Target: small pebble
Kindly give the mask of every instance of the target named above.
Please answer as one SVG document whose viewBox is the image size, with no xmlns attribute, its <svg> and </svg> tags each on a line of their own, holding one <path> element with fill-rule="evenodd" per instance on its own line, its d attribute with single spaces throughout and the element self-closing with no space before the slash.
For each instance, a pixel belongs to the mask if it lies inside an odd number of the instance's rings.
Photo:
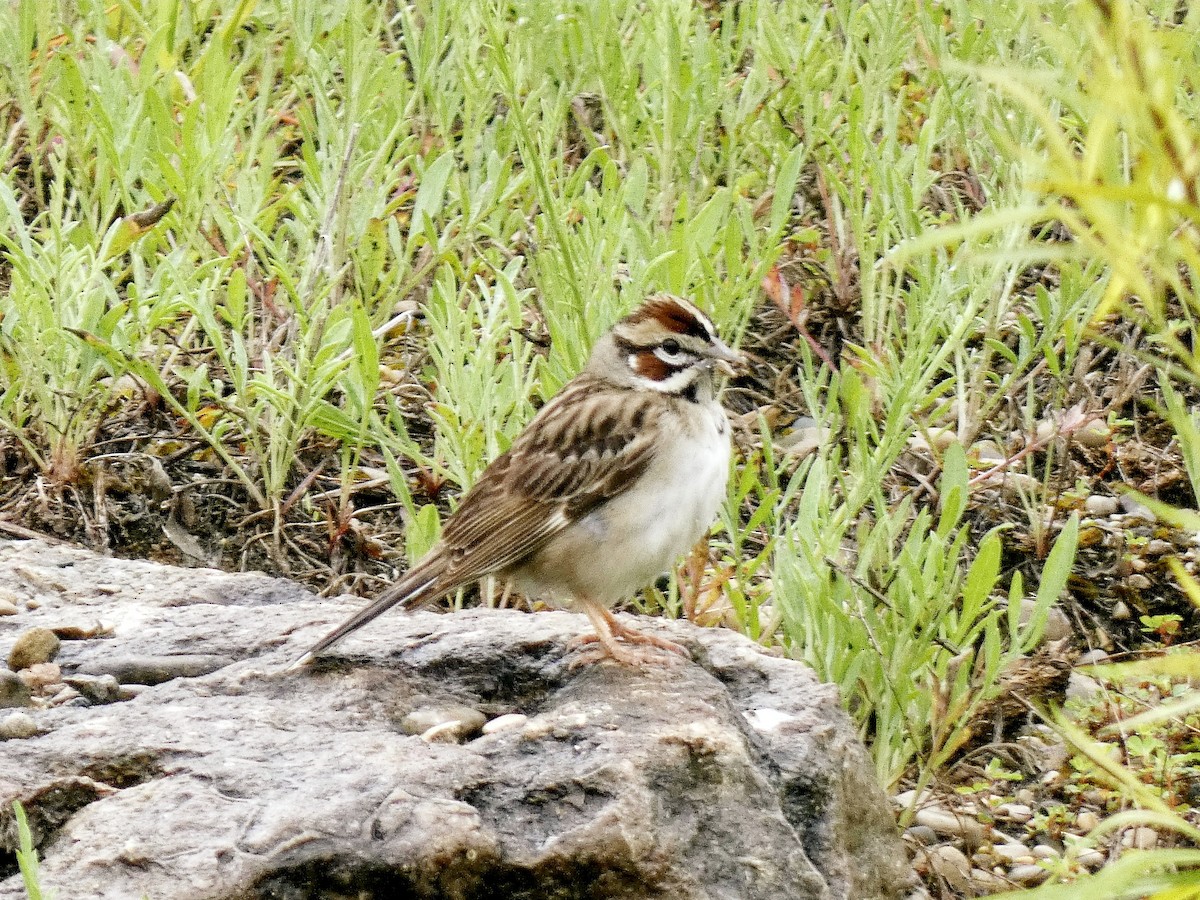
<svg viewBox="0 0 1200 900">
<path fill-rule="evenodd" d="M 1102 687 L 1098 681 L 1086 675 L 1074 671 L 1069 674 L 1065 693 L 1066 699 L 1071 700 L 1088 701 L 1102 693 Z"/>
<path fill-rule="evenodd" d="M 1174 545 L 1168 541 L 1160 539 L 1155 539 L 1148 542 L 1145 548 L 1146 554 L 1160 556 L 1174 553 L 1175 549 Z"/>
<path fill-rule="evenodd" d="M 910 789 L 902 792 L 894 796 L 892 800 L 893 805 L 901 809 L 907 809 L 915 805 L 920 806 L 925 805 L 930 798 L 928 791 L 923 791 L 919 793 L 914 789 Z"/>
<path fill-rule="evenodd" d="M 1122 845 L 1129 848 L 1141 850 L 1153 849 L 1157 845 L 1158 835 L 1153 829 L 1144 826 L 1140 826 L 1129 830 L 1122 836 Z"/>
<path fill-rule="evenodd" d="M 61 668 L 55 663 L 39 663 L 21 671 L 18 675 L 31 690 L 50 695 L 60 689 L 56 687 L 53 691 L 48 690 L 51 686 L 62 685 L 62 679 Z"/>
<path fill-rule="evenodd" d="M 112 627 L 99 622 L 95 622 L 89 625 L 70 625 L 57 627 L 53 630 L 58 637 L 63 640 L 85 640 L 108 635 L 112 633 Z"/>
<path fill-rule="evenodd" d="M 1051 770 L 1044 773 L 1040 779 L 1040 784 L 1044 787 L 1056 787 L 1064 780 L 1061 772 L 1057 770 Z"/>
<path fill-rule="evenodd" d="M 1101 663 L 1109 658 L 1109 654 L 1102 649 L 1096 648 L 1081 654 L 1076 663 L 1077 666 L 1090 665 Z"/>
<path fill-rule="evenodd" d="M 23 707 L 31 705 L 32 701 L 31 689 L 23 680 L 14 673 L 6 669 L 0 669 L 0 709 L 4 708 Z"/>
<path fill-rule="evenodd" d="M 1126 580 L 1127 585 L 1131 588 L 1141 591 L 1149 590 L 1152 586 L 1152 582 L 1147 576 L 1140 574 L 1134 574 L 1129 576 Z"/>
<path fill-rule="evenodd" d="M 65 685 L 53 695 L 51 702 L 54 706 L 66 705 L 77 699 L 84 699 L 86 704 L 86 698 L 83 698 L 79 691 L 69 686 Z"/>
<path fill-rule="evenodd" d="M 38 733 L 38 728 L 33 718 L 24 712 L 15 712 L 0 719 L 0 740 L 23 739 L 34 736 Z"/>
<path fill-rule="evenodd" d="M 1137 501 L 1133 495 L 1129 494 L 1122 494 L 1117 502 L 1129 517 L 1143 520 L 1145 522 L 1153 524 L 1157 521 L 1157 517 L 1149 508 Z"/>
<path fill-rule="evenodd" d="M 486 723 L 482 728 L 483 734 L 491 734 L 506 730 L 524 726 L 528 720 L 528 716 L 518 713 L 510 713 L 495 717 Z"/>
<path fill-rule="evenodd" d="M 938 838 L 936 833 L 933 829 L 923 825 L 913 825 L 906 830 L 905 834 L 921 846 L 932 846 L 938 842 Z"/>
<path fill-rule="evenodd" d="M 973 868 L 970 874 L 973 887 L 977 888 L 982 887 L 987 889 L 987 893 L 997 892 L 1011 887 L 1010 883 L 1002 876 L 982 868 Z"/>
<path fill-rule="evenodd" d="M 50 663 L 57 655 L 61 646 L 59 638 L 49 628 L 35 627 L 22 632 L 17 638 L 9 654 L 8 661 L 9 668 L 14 671 L 19 671 L 40 663 Z"/>
<path fill-rule="evenodd" d="M 1119 508 L 1119 502 L 1117 498 L 1092 494 L 1088 496 L 1084 502 L 1084 509 L 1086 514 L 1094 518 L 1103 518 L 1115 514 Z"/>
<path fill-rule="evenodd" d="M 64 682 L 76 690 L 84 697 L 96 704 L 104 704 L 114 702 L 119 698 L 120 686 L 116 678 L 111 675 L 92 676 L 82 675 L 75 675 L 64 678 Z"/>
<path fill-rule="evenodd" d="M 411 735 L 420 735 L 426 740 L 432 731 L 436 739 L 440 739 L 441 731 L 433 731 L 449 725 L 455 740 L 461 740 L 480 731 L 487 721 L 484 714 L 466 704 L 422 707 L 412 711 L 401 719 L 399 726 L 403 733 Z"/>
<path fill-rule="evenodd" d="M 981 464 L 994 465 L 1005 461 L 1008 457 L 995 441 L 988 440 L 981 440 L 971 446 L 969 453 L 975 456 Z"/>
<path fill-rule="evenodd" d="M 1038 859 L 1049 859 L 1054 860 L 1058 859 L 1060 855 L 1058 850 L 1051 846 L 1046 844 L 1037 844 L 1032 849 L 1033 856 Z"/>
<path fill-rule="evenodd" d="M 1094 870 L 1102 866 L 1106 860 L 1105 854 L 1093 848 L 1086 848 L 1079 851 L 1076 855 L 1076 859 L 1081 866 L 1090 870 Z"/>
<path fill-rule="evenodd" d="M 962 851 L 951 845 L 941 845 L 928 849 L 925 853 L 928 869 L 944 880 L 955 890 L 964 893 L 969 891 L 971 867 L 970 862 Z"/>
<path fill-rule="evenodd" d="M 19 611 L 16 605 L 7 599 L 0 599 L 0 616 L 9 616 L 16 615 Z"/>
<path fill-rule="evenodd" d="M 1129 606 L 1122 601 L 1117 601 L 1113 606 L 1110 615 L 1114 621 L 1128 621 L 1131 617 L 1131 612 Z"/>
<path fill-rule="evenodd" d="M 1089 810 L 1084 810 L 1077 815 L 1075 821 L 1075 826 L 1080 832 L 1084 834 L 1088 833 L 1098 826 L 1100 821 L 1097 814 Z"/>
<path fill-rule="evenodd" d="M 430 743 L 458 743 L 462 741 L 461 727 L 462 723 L 453 719 L 431 727 L 420 735 L 421 740 Z"/>
<path fill-rule="evenodd" d="M 953 813 L 940 807 L 928 807 L 917 811 L 914 819 L 916 824 L 923 825 L 932 829 L 939 834 L 954 837 L 962 837 L 969 845 L 977 846 L 983 843 L 986 835 L 986 827 L 971 817 Z"/>
<path fill-rule="evenodd" d="M 1007 864 L 1023 864 L 1032 863 L 1034 859 L 1029 848 L 1020 843 L 1012 843 L 992 846 L 992 853 Z"/>
<path fill-rule="evenodd" d="M 1086 447 L 1093 448 L 1098 448 L 1106 446 L 1112 437 L 1112 429 L 1105 421 L 1098 419 L 1093 419 L 1075 430 L 1071 436 L 1074 441 Z"/>
<path fill-rule="evenodd" d="M 777 442 L 780 448 L 789 454 L 801 460 L 829 442 L 830 430 L 815 423 L 809 425 L 804 423 L 813 421 L 804 417 L 792 426 L 790 433 L 783 435 Z"/>
<path fill-rule="evenodd" d="M 1012 803 L 1003 803 L 998 806 L 996 810 L 997 814 L 1016 823 L 1023 824 L 1029 822 L 1033 817 L 1033 812 L 1030 807 L 1022 804 Z"/>
<path fill-rule="evenodd" d="M 1015 795 L 1016 800 L 1025 805 L 1032 805 L 1036 800 L 1036 794 L 1032 789 L 1026 788 L 1021 788 Z"/>
<path fill-rule="evenodd" d="M 1061 640 L 1070 636 L 1075 632 L 1068 617 L 1056 603 L 1047 609 L 1044 632 L 1041 639 L 1043 643 Z M 1019 620 L 1022 625 L 1027 624 L 1033 616 L 1037 605 L 1033 599 L 1022 599 L 1019 616 Z"/>
<path fill-rule="evenodd" d="M 1030 886 L 1039 884 L 1047 878 L 1049 874 L 1048 870 L 1036 864 L 1024 864 L 1015 866 L 1009 870 L 1008 877 L 1022 886 Z"/>
</svg>

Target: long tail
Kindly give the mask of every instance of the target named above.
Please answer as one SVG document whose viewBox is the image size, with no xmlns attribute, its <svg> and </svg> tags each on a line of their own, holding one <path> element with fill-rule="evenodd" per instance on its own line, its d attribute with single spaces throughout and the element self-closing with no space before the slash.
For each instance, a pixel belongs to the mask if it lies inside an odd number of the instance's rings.
<svg viewBox="0 0 1200 900">
<path fill-rule="evenodd" d="M 398 604 L 408 607 L 414 607 L 438 597 L 454 589 L 457 585 L 444 583 L 442 579 L 442 566 L 419 566 L 410 571 L 373 601 L 346 620 L 318 641 L 290 666 L 289 671 L 302 667 L 326 649 Z"/>
</svg>

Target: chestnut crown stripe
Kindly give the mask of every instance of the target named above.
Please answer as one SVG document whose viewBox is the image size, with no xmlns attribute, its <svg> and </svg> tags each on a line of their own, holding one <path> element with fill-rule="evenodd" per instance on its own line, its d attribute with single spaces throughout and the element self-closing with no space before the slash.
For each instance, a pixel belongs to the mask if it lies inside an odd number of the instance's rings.
<svg viewBox="0 0 1200 900">
<path fill-rule="evenodd" d="M 687 308 L 675 298 L 665 297 L 650 301 L 625 320 L 629 325 L 636 325 L 653 318 L 661 327 L 675 334 L 685 334 L 706 341 L 712 337 L 712 329 L 698 315 L 698 310 Z"/>
</svg>

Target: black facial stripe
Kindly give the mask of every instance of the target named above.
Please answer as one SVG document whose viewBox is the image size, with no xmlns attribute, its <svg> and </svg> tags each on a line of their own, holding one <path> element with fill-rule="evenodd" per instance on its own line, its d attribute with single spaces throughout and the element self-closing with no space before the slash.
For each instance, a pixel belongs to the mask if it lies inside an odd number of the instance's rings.
<svg viewBox="0 0 1200 900">
<path fill-rule="evenodd" d="M 639 352 L 644 348 L 639 347 L 617 333 L 613 333 L 614 344 L 623 355 L 627 355 Z"/>
</svg>

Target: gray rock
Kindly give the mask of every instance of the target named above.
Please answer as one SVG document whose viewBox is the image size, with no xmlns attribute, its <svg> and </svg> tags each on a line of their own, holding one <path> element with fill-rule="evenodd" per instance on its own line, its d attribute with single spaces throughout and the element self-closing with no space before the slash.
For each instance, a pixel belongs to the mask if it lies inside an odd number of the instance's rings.
<svg viewBox="0 0 1200 900">
<path fill-rule="evenodd" d="M 18 675 L 7 669 L 0 669 L 0 709 L 29 706 L 32 702 L 31 690 Z"/>
<path fill-rule="evenodd" d="M 361 600 L 323 601 L 286 582 L 125 562 L 43 545 L 0 542 L 0 585 L 19 571 L 51 570 L 69 587 L 25 618 L 51 620 L 78 602 L 114 627 L 105 639 L 67 641 L 59 661 L 66 676 L 95 671 L 107 660 L 192 655 L 228 661 L 213 671 L 145 686 L 130 700 L 90 708 L 58 707 L 39 712 L 40 735 L 0 744 L 0 850 L 12 852 L 11 800 L 24 803 L 42 855 L 42 887 L 78 897 L 252 898 L 390 893 L 417 898 L 620 897 L 731 900 L 872 900 L 905 894 L 909 869 L 886 799 L 833 687 L 818 683 L 806 666 L 767 655 L 733 632 L 641 619 L 643 627 L 688 645 L 694 658 L 644 672 L 606 663 L 569 669 L 568 641 L 589 629 L 584 617 L 562 612 L 526 614 L 509 610 L 393 614 L 306 669 L 287 671 L 288 662 Z M 398 725 L 413 709 L 457 704 L 492 716 L 517 712 L 528 720 L 463 743 L 433 743 L 402 734 Z M 19 874 L 0 881 L 1 900 L 25 897 Z M 114 592 L 90 590 L 101 581 Z"/>
<path fill-rule="evenodd" d="M 232 661 L 229 657 L 209 654 L 146 655 L 140 654 L 115 654 L 111 656 L 88 661 L 79 668 L 79 673 L 90 676 L 110 677 L 122 684 L 156 685 L 178 678 L 191 678 L 217 671 Z"/>
<path fill-rule="evenodd" d="M 120 698 L 120 685 L 117 679 L 112 675 L 75 675 L 64 678 L 64 682 L 92 702 L 98 704 L 102 704 L 114 702 Z"/>
<path fill-rule="evenodd" d="M 11 670 L 16 671 L 29 668 L 34 665 L 51 662 L 57 657 L 62 642 L 50 628 L 36 627 L 25 630 L 19 634 L 8 655 L 8 665 Z"/>
</svg>

